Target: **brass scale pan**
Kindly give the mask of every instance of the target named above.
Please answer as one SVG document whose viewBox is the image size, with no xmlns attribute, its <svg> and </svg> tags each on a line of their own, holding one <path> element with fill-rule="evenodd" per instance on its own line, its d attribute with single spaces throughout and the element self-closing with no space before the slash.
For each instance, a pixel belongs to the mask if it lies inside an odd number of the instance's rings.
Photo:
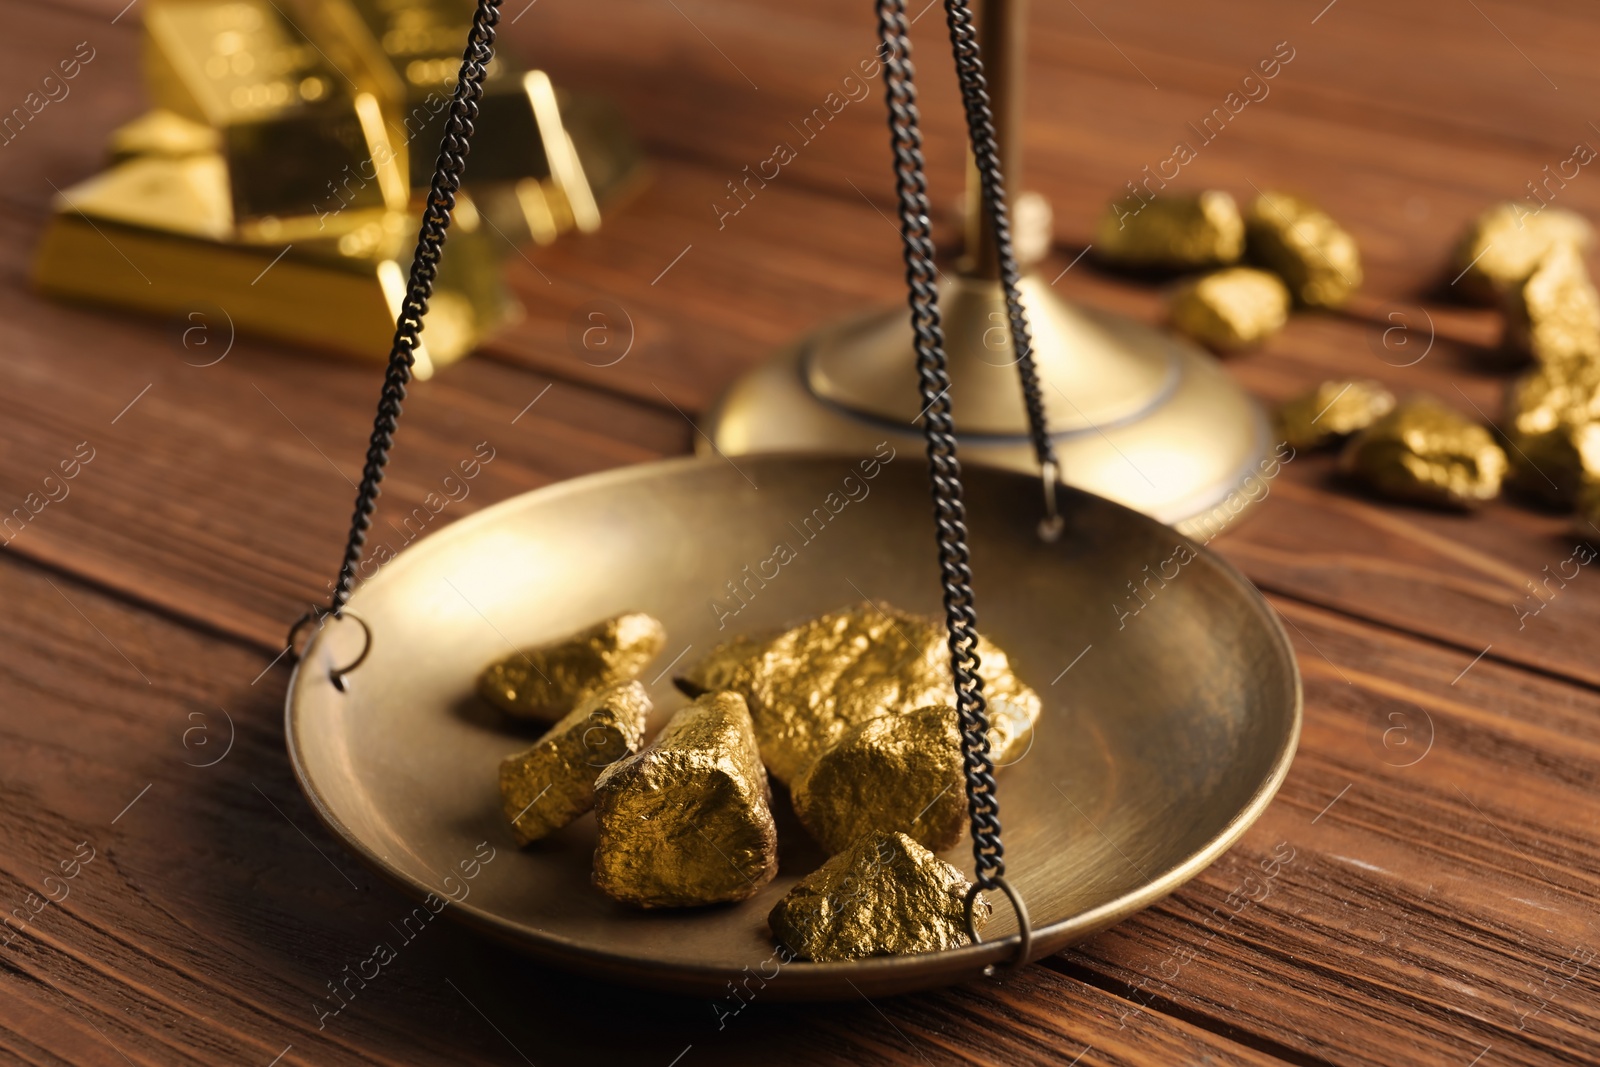
<svg viewBox="0 0 1600 1067">
<path fill-rule="evenodd" d="M 497 764 L 530 739 L 474 695 L 477 673 L 513 648 L 551 641 L 620 611 L 645 610 L 665 623 L 671 660 L 647 669 L 656 730 L 685 699 L 672 687 L 671 670 L 732 635 L 782 628 L 862 599 L 938 615 L 939 587 L 923 458 L 884 450 L 877 465 L 826 458 L 676 459 L 593 475 L 512 498 L 417 542 L 355 590 L 345 617 L 318 627 L 289 680 L 285 737 L 296 776 L 318 817 L 360 859 L 425 904 L 557 964 L 636 984 L 716 994 L 777 958 L 763 920 L 775 901 L 824 859 L 778 796 L 780 874 L 753 899 L 734 905 L 640 913 L 610 900 L 588 884 L 596 833 L 591 815 L 520 851 L 501 813 Z M 1226 563 L 1158 522 L 1091 494 L 1061 489 L 1065 533 L 1053 544 L 1037 536 L 1039 480 L 995 469 L 972 468 L 965 478 L 980 631 L 1009 652 L 1014 669 L 1044 700 L 1029 750 L 998 773 L 1009 879 L 1032 913 L 1031 959 L 1060 950 L 1172 892 L 1224 852 L 1260 814 L 1286 775 L 1301 727 L 1300 683 L 1289 641 L 1265 600 Z M 1021 940 L 1013 911 L 998 900 L 984 943 L 953 950 L 834 963 L 788 962 L 762 995 L 800 1000 L 887 994 L 967 980 L 1016 958 Z M 783 543 L 793 551 L 773 577 L 743 584 Z M 474 78 L 464 61 L 461 84 L 482 83 L 483 49 Z M 965 868 L 961 845 L 944 857 Z M 729 599 L 734 579 L 746 596 Z"/>
<path fill-rule="evenodd" d="M 552 640 L 622 610 L 645 610 L 665 622 L 668 648 L 643 677 L 657 705 L 652 730 L 686 700 L 673 689 L 668 658 L 684 653 L 675 670 L 733 634 L 782 627 L 865 598 L 933 615 L 940 610 L 923 457 L 902 452 L 870 481 L 847 459 L 742 457 L 739 471 L 720 459 L 673 459 L 585 477 L 512 498 L 415 543 L 356 591 L 349 609 L 371 627 L 370 653 L 338 691 L 329 671 L 356 658 L 367 638 L 353 621 L 329 622 L 313 639 L 288 688 L 286 739 L 295 774 L 320 819 L 354 853 L 413 897 L 458 900 L 443 911 L 551 962 L 636 984 L 717 993 L 774 958 L 764 916 L 789 887 L 824 860 L 778 796 L 780 875 L 757 896 L 737 905 L 642 913 L 612 901 L 588 884 L 595 838 L 592 815 L 519 852 L 500 809 L 498 761 L 531 742 L 474 695 L 476 674 L 511 648 Z M 1018 674 L 1040 692 L 1044 709 L 1029 752 L 997 774 L 1009 877 L 1033 915 L 1035 957 L 1054 952 L 1165 896 L 1219 857 L 1262 811 L 1286 774 L 1300 729 L 1300 681 L 1287 637 L 1263 598 L 1228 564 L 1157 522 L 1097 496 L 1064 490 L 1065 535 L 1053 545 L 1037 537 L 1038 479 L 980 467 L 966 475 L 981 632 L 1006 649 Z M 969 979 L 1014 957 L 1017 940 L 1012 912 L 1000 898 L 983 944 L 950 951 L 823 964 L 791 962 L 761 992 L 774 998 L 857 997 L 898 992 Z M 796 553 L 719 631 L 713 601 L 736 608 L 726 583 L 769 558 L 781 542 Z M 1193 555 L 1135 616 L 1128 586 Z M 850 478 L 867 489 L 822 527 L 812 514 Z M 458 869 L 486 840 L 496 853 L 469 884 Z M 965 841 L 943 857 L 967 870 Z"/>
</svg>

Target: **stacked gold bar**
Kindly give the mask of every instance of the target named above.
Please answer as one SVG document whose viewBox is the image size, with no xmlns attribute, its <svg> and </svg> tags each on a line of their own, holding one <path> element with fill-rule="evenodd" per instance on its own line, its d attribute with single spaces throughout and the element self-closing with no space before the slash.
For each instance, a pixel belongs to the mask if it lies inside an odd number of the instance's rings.
<svg viewBox="0 0 1600 1067">
<path fill-rule="evenodd" d="M 166 315 L 220 307 L 236 329 L 367 358 L 387 357 L 411 255 L 473 10 L 469 0 L 156 0 L 145 11 L 146 81 L 155 109 L 112 134 L 110 169 L 61 193 L 34 265 L 35 285 L 56 296 Z M 419 378 L 467 354 L 483 336 L 521 312 L 500 281 L 500 258 L 526 239 L 545 245 L 565 232 L 597 230 L 602 212 L 639 185 L 643 161 L 621 123 L 603 102 L 557 91 L 543 72 L 518 70 L 502 53 L 491 64 L 467 179 L 441 268 L 416 368 Z"/>
</svg>

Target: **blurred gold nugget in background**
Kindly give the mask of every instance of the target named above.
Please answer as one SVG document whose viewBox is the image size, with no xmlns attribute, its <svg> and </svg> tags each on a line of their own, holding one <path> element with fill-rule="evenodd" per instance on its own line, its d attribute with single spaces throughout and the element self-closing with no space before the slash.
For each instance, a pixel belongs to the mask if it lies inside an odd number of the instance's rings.
<svg viewBox="0 0 1600 1067">
<path fill-rule="evenodd" d="M 1224 265 L 1236 262 L 1244 251 L 1245 227 L 1234 198 L 1224 191 L 1209 190 L 1194 194 L 1163 195 L 1143 204 L 1137 212 L 1125 212 L 1112 203 L 1097 225 L 1094 247 L 1100 260 L 1120 266 L 1138 268 L 1191 268 Z"/>
<path fill-rule="evenodd" d="M 1573 507 L 1585 487 L 1600 480 L 1600 358 L 1584 357 L 1539 365 L 1514 382 L 1507 395 L 1506 436 L 1509 444 L 1510 482 L 1516 489 L 1545 503 L 1562 507 Z"/>
<path fill-rule="evenodd" d="M 1313 449 L 1332 443 L 1361 430 L 1393 409 L 1395 402 L 1393 394 L 1379 382 L 1368 380 L 1333 380 L 1324 382 L 1284 403 L 1279 409 L 1277 417 L 1278 430 L 1283 440 L 1296 449 Z"/>
<path fill-rule="evenodd" d="M 1555 246 L 1569 243 L 1582 253 L 1593 243 L 1593 228 L 1587 220 L 1571 212 L 1553 208 L 1529 209 L 1524 203 L 1504 202 L 1485 210 L 1471 224 L 1458 243 L 1449 268 L 1452 288 L 1459 290 L 1465 298 L 1491 304 L 1503 288 L 1522 282 Z"/>
<path fill-rule="evenodd" d="M 1600 357 L 1600 296 L 1590 280 L 1578 245 L 1562 242 L 1551 247 L 1522 281 L 1502 288 L 1502 303 L 1506 317 L 1506 347 L 1541 363 L 1564 362 L 1580 357 Z"/>
<path fill-rule="evenodd" d="M 1364 280 L 1356 240 L 1321 209 L 1301 198 L 1278 192 L 1266 192 L 1255 198 L 1245 216 L 1249 258 L 1282 277 L 1297 303 L 1310 307 L 1340 308 Z"/>
<path fill-rule="evenodd" d="M 1382 495 L 1421 503 L 1460 508 L 1471 508 L 1499 494 L 1508 459 L 1488 430 L 1430 397 L 1418 397 L 1402 404 L 1367 427 L 1350 442 L 1340 459 L 1342 468 Z"/>
<path fill-rule="evenodd" d="M 1275 274 L 1248 267 L 1232 267 L 1187 281 L 1175 291 L 1168 311 L 1173 329 L 1219 352 L 1228 352 L 1257 345 L 1284 327 L 1288 320 L 1291 301 L 1288 289 Z"/>
</svg>

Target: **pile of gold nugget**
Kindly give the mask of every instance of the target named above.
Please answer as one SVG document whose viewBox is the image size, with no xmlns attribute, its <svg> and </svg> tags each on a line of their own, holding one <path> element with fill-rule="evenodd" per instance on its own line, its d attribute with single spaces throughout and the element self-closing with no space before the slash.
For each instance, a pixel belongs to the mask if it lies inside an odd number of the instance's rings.
<svg viewBox="0 0 1600 1067">
<path fill-rule="evenodd" d="M 1548 208 L 1534 213 L 1518 203 L 1501 203 L 1474 220 L 1459 243 L 1448 268 L 1455 289 L 1472 302 L 1497 306 L 1505 316 L 1500 355 L 1528 367 L 1508 387 L 1503 421 L 1492 429 L 1467 418 L 1435 399 L 1423 395 L 1400 403 L 1379 384 L 1368 381 L 1330 381 L 1282 406 L 1278 420 L 1286 440 L 1297 448 L 1325 445 L 1353 434 L 1341 457 L 1341 468 L 1384 496 L 1466 508 L 1498 496 L 1503 483 L 1542 507 L 1578 512 L 1579 529 L 1587 535 L 1600 518 L 1600 298 L 1585 269 L 1584 254 L 1594 240 L 1591 226 L 1576 214 Z"/>
<path fill-rule="evenodd" d="M 1098 260 L 1121 268 L 1166 271 L 1204 271 L 1185 280 L 1174 290 L 1168 311 L 1171 327 L 1221 353 L 1255 346 L 1283 328 L 1293 307 L 1339 308 L 1362 283 L 1361 260 L 1354 239 L 1321 209 L 1298 197 L 1278 192 L 1260 193 L 1244 213 L 1226 191 L 1208 190 L 1195 194 L 1165 195 L 1144 203 L 1134 213 L 1114 204 L 1099 221 L 1093 246 Z"/>
<path fill-rule="evenodd" d="M 1341 445 L 1340 469 L 1372 491 L 1385 497 L 1465 509 L 1497 497 L 1504 483 L 1541 506 L 1577 511 L 1581 529 L 1600 527 L 1600 296 L 1588 275 L 1583 256 L 1593 243 L 1593 227 L 1574 213 L 1503 202 L 1480 214 L 1461 238 L 1448 269 L 1452 290 L 1469 301 L 1498 307 L 1504 315 L 1503 355 L 1527 367 L 1508 389 L 1503 423 L 1497 427 L 1483 425 L 1426 394 L 1399 401 L 1378 381 L 1347 379 L 1328 381 L 1284 404 L 1277 414 L 1282 439 L 1299 451 Z M 1324 212 L 1301 198 L 1274 192 L 1260 194 L 1243 213 L 1226 191 L 1153 198 L 1133 212 L 1114 204 L 1097 226 L 1094 248 L 1099 259 L 1120 268 L 1206 272 L 1181 280 L 1170 297 L 1169 322 L 1174 329 L 1222 353 L 1257 345 L 1284 326 L 1293 307 L 1339 309 L 1363 280 L 1355 240 Z"/>
<path fill-rule="evenodd" d="M 778 870 L 778 841 L 769 776 L 785 787 L 801 826 L 832 856 L 782 896 L 766 919 L 771 935 L 798 958 L 820 962 L 945 949 L 968 943 L 963 906 L 970 884 L 959 870 L 934 855 L 958 843 L 967 823 L 960 738 L 942 621 L 866 603 L 809 620 L 782 633 L 735 639 L 715 649 L 674 681 L 692 699 L 646 743 L 651 702 L 637 677 L 665 646 L 665 628 L 646 613 L 621 614 L 556 643 L 525 649 L 488 667 L 478 681 L 480 696 L 509 715 L 554 724 L 533 746 L 502 761 L 499 778 L 505 814 L 519 844 L 543 839 L 592 809 L 597 827 L 591 881 L 616 901 L 646 909 L 679 908 L 747 900 L 772 881 Z M 980 673 L 990 710 L 990 748 L 997 767 L 1025 752 L 1040 713 L 1039 696 L 1015 676 L 1004 651 L 979 638 Z M 991 905 L 980 898 L 973 921 L 986 921 Z"/>
<path fill-rule="evenodd" d="M 471 0 L 153 0 L 144 7 L 145 82 L 153 109 L 112 134 L 107 171 L 60 192 L 32 272 L 37 287 L 56 296 L 183 319 L 268 336 L 377 360 L 387 357 L 409 264 L 474 8 Z M 548 243 L 564 232 L 596 230 L 602 209 L 638 185 L 642 159 L 616 115 L 600 101 L 560 91 L 543 72 L 517 69 L 502 50 L 491 63 L 471 158 L 417 361 L 418 377 L 469 352 L 482 337 L 520 312 L 500 281 L 500 260 L 524 241 Z"/>
</svg>

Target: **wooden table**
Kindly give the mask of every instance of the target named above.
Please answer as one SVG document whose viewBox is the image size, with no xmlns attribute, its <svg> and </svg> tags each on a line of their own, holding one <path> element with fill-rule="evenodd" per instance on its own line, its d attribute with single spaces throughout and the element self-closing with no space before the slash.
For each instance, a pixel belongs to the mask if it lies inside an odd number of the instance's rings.
<svg viewBox="0 0 1600 1067">
<path fill-rule="evenodd" d="M 813 1007 L 755 1002 L 721 1025 L 707 1001 L 639 994 L 548 972 L 451 924 L 433 927 L 337 1015 L 318 1019 L 328 983 L 368 954 L 409 904 L 337 848 L 300 797 L 282 750 L 284 624 L 325 590 L 345 529 L 379 372 L 245 339 L 215 367 L 192 367 L 174 326 L 55 305 L 28 293 L 24 276 L 53 192 L 98 170 L 107 132 L 141 111 L 138 10 L 121 0 L 6 1 L 0 107 L 9 109 L 82 40 L 95 52 L 70 91 L 1 148 L 0 511 L 20 505 L 65 458 L 93 456 L 0 553 L 0 902 L 31 917 L 0 953 L 0 1060 L 34 1064 L 634 1063 L 659 1067 L 768 1062 L 1475 1065 L 1585 1063 L 1600 1058 L 1597 962 L 1600 575 L 1529 586 L 1573 569 L 1569 520 L 1500 501 L 1469 517 L 1372 502 L 1339 486 L 1326 456 L 1302 456 L 1287 466 L 1254 516 L 1213 545 L 1265 590 L 1293 633 L 1305 678 L 1306 722 L 1300 753 L 1277 801 L 1235 849 L 1168 901 L 1015 977 L 927 995 Z M 620 102 L 655 160 L 654 186 L 598 236 L 508 257 L 528 318 L 478 356 L 414 390 L 383 504 L 390 515 L 410 510 L 485 439 L 497 455 L 448 519 L 541 484 L 689 449 L 695 421 L 724 386 L 786 340 L 819 322 L 901 297 L 877 88 L 803 145 L 794 130 L 873 50 L 868 5 L 715 0 L 605 0 L 587 5 L 507 0 L 508 38 L 561 84 L 604 90 Z M 1283 41 L 1294 57 L 1181 175 L 1193 187 L 1298 189 L 1321 201 L 1358 236 L 1369 266 L 1364 296 L 1347 314 L 1300 316 L 1264 350 L 1231 361 L 1240 382 L 1269 402 L 1333 375 L 1361 374 L 1494 415 L 1506 376 L 1488 365 L 1498 317 L 1439 300 L 1441 266 L 1463 221 L 1599 139 L 1600 28 L 1574 0 L 1189 4 L 1038 0 L 1031 33 L 1027 182 L 1057 207 L 1053 278 L 1085 247 L 1098 205 L 1157 162 Z M 933 188 L 945 208 L 956 202 L 963 154 L 937 11 L 919 23 Z M 638 330 L 626 360 L 595 368 L 568 344 L 569 320 L 599 297 L 621 303 Z M 1155 320 L 1158 292 L 1097 274 L 1085 259 L 1056 283 L 1073 296 Z M 795 142 L 799 157 L 722 226 L 712 205 L 779 141 Z M 1585 170 L 1552 193 L 1557 205 L 1600 215 L 1600 177 Z M 1270 856 L 1293 856 L 1266 882 L 1233 896 Z"/>
</svg>

